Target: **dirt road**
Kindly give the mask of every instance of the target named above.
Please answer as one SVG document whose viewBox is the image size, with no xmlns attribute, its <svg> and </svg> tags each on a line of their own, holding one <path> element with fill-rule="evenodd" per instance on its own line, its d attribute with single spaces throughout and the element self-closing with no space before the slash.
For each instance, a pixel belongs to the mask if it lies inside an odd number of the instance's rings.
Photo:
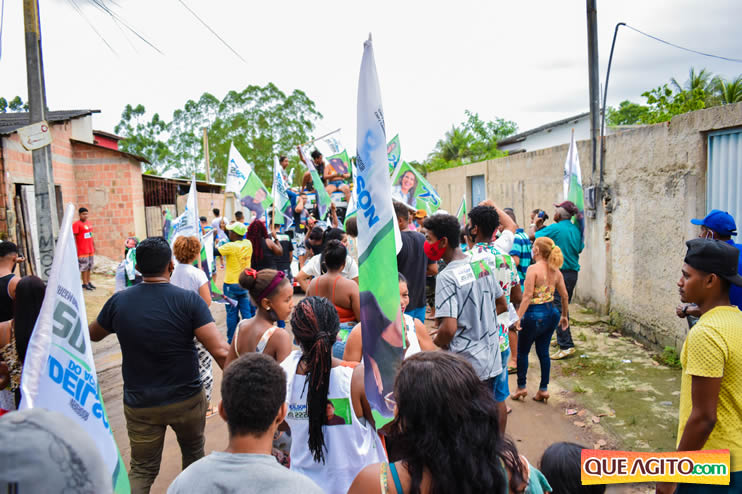
<svg viewBox="0 0 742 494">
<path fill-rule="evenodd" d="M 578 350 L 573 358 L 553 363 L 550 390 L 552 397 L 546 405 L 529 399 L 508 403 L 513 410 L 508 419 L 508 434 L 514 439 L 519 450 L 536 466 L 545 447 L 555 442 L 570 441 L 597 448 L 658 451 L 672 449 L 675 439 L 679 371 L 658 364 L 651 359 L 648 351 L 626 338 L 620 337 L 608 323 L 575 306 L 572 310 L 574 320 L 573 334 Z M 105 404 L 114 435 L 127 468 L 130 454 L 122 403 L 121 353 L 114 335 L 94 345 L 94 353 Z M 169 430 L 166 439 L 160 473 L 152 489 L 152 493 L 163 493 L 181 470 L 181 455 L 174 434 Z M 219 416 L 215 415 L 206 420 L 206 452 L 224 449 L 227 443 L 227 427 Z M 113 289 L 113 278 L 94 277 L 98 290 L 85 298 L 89 317 L 93 319 Z M 539 377 L 538 361 L 534 351 L 531 356 L 528 377 L 528 388 L 531 396 L 536 391 Z M 224 307 L 213 303 L 212 312 L 219 328 L 226 333 Z M 654 492 L 653 487 L 640 486 L 612 487 L 609 492 Z M 218 404 L 221 371 L 214 365 L 215 382 L 212 403 Z M 510 375 L 511 390 L 515 387 L 515 375 Z"/>
</svg>

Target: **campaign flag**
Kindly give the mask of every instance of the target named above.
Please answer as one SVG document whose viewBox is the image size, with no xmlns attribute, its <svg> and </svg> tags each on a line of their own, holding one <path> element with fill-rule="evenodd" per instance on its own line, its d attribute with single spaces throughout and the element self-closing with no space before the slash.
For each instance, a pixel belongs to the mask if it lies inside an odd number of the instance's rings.
<svg viewBox="0 0 742 494">
<path fill-rule="evenodd" d="M 351 169 L 350 165 L 350 161 L 346 149 L 341 152 L 328 157 L 326 166 L 330 166 L 336 174 L 341 175 L 348 173 Z"/>
<path fill-rule="evenodd" d="M 289 187 L 285 180 L 283 169 L 278 161 L 278 157 L 274 157 L 272 193 L 273 207 L 274 205 L 273 220 L 274 224 L 283 225 L 288 229 L 293 222 L 293 216 L 291 213 L 291 203 L 287 191 Z"/>
<path fill-rule="evenodd" d="M 238 194 L 240 204 L 246 209 L 254 213 L 257 220 L 267 215 L 266 211 L 274 201 L 266 187 L 252 168 L 251 169 L 244 184 Z M 246 219 L 249 220 L 249 214 L 246 214 Z"/>
<path fill-rule="evenodd" d="M 397 166 L 401 158 L 401 146 L 398 134 L 387 143 L 387 155 L 389 163 L 389 172 L 391 173 Z"/>
<path fill-rule="evenodd" d="M 129 480 L 112 433 L 103 402 L 94 362 L 80 277 L 77 267 L 77 250 L 71 226 L 77 208 L 68 203 L 59 233 L 49 280 L 40 312 L 29 341 L 21 379 L 22 399 L 19 409 L 42 408 L 61 413 L 79 424 L 95 442 L 111 477 L 113 491 L 118 494 L 130 492 Z"/>
<path fill-rule="evenodd" d="M 464 196 L 459 207 L 456 215 L 461 225 L 465 225 L 467 221 L 467 214 L 466 197 Z"/>
<path fill-rule="evenodd" d="M 413 209 L 425 209 L 430 216 L 440 208 L 441 200 L 437 192 L 429 182 L 413 167 L 403 160 L 397 165 L 392 174 L 392 197 L 393 199 L 404 203 Z"/>
<path fill-rule="evenodd" d="M 402 360 L 406 341 L 401 318 L 395 234 L 396 217 L 393 209 L 386 148 L 385 123 L 371 37 L 365 43 L 359 78 L 357 109 L 357 216 L 358 230 L 359 280 L 363 349 L 365 390 L 375 418 L 377 427 L 381 427 L 392 419 L 393 411 L 384 399 L 393 391 L 394 377 L 397 369 Z"/>
<path fill-rule="evenodd" d="M 346 214 L 344 220 L 344 228 L 347 223 L 348 219 L 357 215 L 357 172 L 356 165 L 352 162 L 351 167 L 352 172 L 351 175 L 353 183 L 353 186 L 351 190 L 351 196 L 350 200 L 346 209 Z"/>
<path fill-rule="evenodd" d="M 317 205 L 320 216 L 319 220 L 325 220 L 330 206 L 330 199 L 329 195 L 325 189 L 324 184 L 315 167 L 313 162 L 301 147 L 298 147 L 300 160 L 306 165 L 310 173 L 317 197 Z"/>
<path fill-rule="evenodd" d="M 313 146 L 322 153 L 325 157 L 328 156 L 337 154 L 346 149 L 342 142 L 342 134 L 340 128 L 338 130 L 329 134 L 324 137 L 313 142 Z"/>
<path fill-rule="evenodd" d="M 176 219 L 170 233 L 169 243 L 172 245 L 177 237 L 182 236 L 196 236 L 200 238 L 200 225 L 198 209 L 196 179 L 193 175 L 186 203 L 185 211 Z"/>
<path fill-rule="evenodd" d="M 581 172 L 577 148 L 573 128 L 571 137 L 570 144 L 565 162 L 564 169 L 563 187 L 564 199 L 572 202 L 576 205 L 579 212 L 573 216 L 572 222 L 579 228 L 584 237 L 585 220 L 584 217 L 584 195 L 581 177 Z"/>
<path fill-rule="evenodd" d="M 232 142 L 230 146 L 228 168 L 225 192 L 229 193 L 230 192 L 237 194 L 241 192 L 242 188 L 247 180 L 248 175 L 252 172 L 252 168 L 244 159 L 236 148 Z"/>
</svg>

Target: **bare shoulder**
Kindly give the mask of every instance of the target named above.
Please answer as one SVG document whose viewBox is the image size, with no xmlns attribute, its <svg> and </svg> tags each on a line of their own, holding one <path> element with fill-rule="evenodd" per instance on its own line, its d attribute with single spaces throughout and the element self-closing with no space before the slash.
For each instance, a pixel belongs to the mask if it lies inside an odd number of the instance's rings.
<svg viewBox="0 0 742 494">
<path fill-rule="evenodd" d="M 348 491 L 348 494 L 372 494 L 381 493 L 380 480 L 379 482 L 380 476 L 381 463 L 378 463 L 369 465 L 360 471 L 356 476 Z"/>
</svg>

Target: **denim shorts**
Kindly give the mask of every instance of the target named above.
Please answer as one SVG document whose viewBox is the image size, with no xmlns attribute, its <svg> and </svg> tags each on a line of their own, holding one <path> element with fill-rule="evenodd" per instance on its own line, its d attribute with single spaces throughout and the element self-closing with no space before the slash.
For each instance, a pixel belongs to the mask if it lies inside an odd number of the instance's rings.
<svg viewBox="0 0 742 494">
<path fill-rule="evenodd" d="M 335 181 L 330 181 L 328 185 L 332 185 L 338 188 L 345 183 L 343 180 L 333 180 Z"/>
<path fill-rule="evenodd" d="M 504 402 L 509 395 L 508 370 L 508 363 L 511 351 L 509 348 L 501 353 L 501 355 L 503 370 L 499 375 L 495 377 L 494 388 L 494 393 L 495 401 L 500 402 Z"/>
</svg>

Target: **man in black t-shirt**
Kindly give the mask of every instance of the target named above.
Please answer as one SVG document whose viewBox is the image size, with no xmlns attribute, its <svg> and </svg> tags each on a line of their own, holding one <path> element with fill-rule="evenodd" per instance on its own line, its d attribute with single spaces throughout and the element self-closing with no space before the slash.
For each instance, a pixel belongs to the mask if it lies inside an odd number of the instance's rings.
<svg viewBox="0 0 742 494">
<path fill-rule="evenodd" d="M 222 368 L 229 348 L 225 338 L 218 330 L 206 304 L 197 293 L 176 287 L 169 282 L 173 269 L 172 252 L 166 240 L 161 237 L 152 237 L 141 242 L 136 248 L 137 270 L 142 273 L 143 282 L 116 293 L 107 301 L 97 318 L 89 327 L 91 341 L 99 341 L 112 333 L 117 334 L 122 354 L 123 394 L 124 410 L 131 447 L 131 467 L 129 475 L 132 493 L 148 492 L 159 471 L 164 438 L 168 424 L 174 430 L 181 448 L 183 468 L 204 456 L 204 432 L 207 404 L 199 378 L 197 351 L 194 344 L 195 335 Z"/>
<path fill-rule="evenodd" d="M 398 270 L 406 277 L 410 300 L 405 313 L 425 323 L 425 298 L 426 276 L 434 276 L 438 271 L 438 265 L 425 255 L 423 246 L 426 238 L 421 233 L 409 230 L 409 219 L 410 209 L 401 202 L 394 201 L 394 207 L 402 240 L 402 247 L 397 256 Z"/>
</svg>

